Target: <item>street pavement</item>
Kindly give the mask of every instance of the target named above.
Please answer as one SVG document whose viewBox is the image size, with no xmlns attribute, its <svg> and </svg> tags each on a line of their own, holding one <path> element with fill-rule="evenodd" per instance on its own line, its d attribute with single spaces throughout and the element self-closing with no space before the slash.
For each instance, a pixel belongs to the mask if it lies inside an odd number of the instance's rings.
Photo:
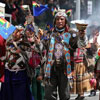
<svg viewBox="0 0 100 100">
<path fill-rule="evenodd" d="M 96 96 L 90 97 L 89 96 L 90 93 L 88 92 L 84 94 L 85 98 L 85 100 L 99 100 L 99 92 L 97 90 Z M 75 99 L 77 96 L 78 95 L 72 94 L 71 95 L 71 99 L 69 100 L 75 100 Z"/>
</svg>

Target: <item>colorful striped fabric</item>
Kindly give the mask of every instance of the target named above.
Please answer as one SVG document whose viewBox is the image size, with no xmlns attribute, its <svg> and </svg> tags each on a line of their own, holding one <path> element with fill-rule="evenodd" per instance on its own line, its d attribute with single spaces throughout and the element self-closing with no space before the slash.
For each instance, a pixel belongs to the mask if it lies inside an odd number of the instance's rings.
<svg viewBox="0 0 100 100">
<path fill-rule="evenodd" d="M 34 0 L 32 3 L 33 7 L 35 7 L 39 5 L 40 4 L 37 4 Z"/>
<path fill-rule="evenodd" d="M 52 11 L 53 16 L 55 16 L 55 14 L 57 11 L 57 9 L 55 8 L 53 8 Z"/>
<path fill-rule="evenodd" d="M 0 17 L 0 25 L 3 25 L 7 22 L 4 18 Z"/>
<path fill-rule="evenodd" d="M 55 41 L 55 38 L 53 36 L 51 39 L 49 51 L 48 56 L 48 60 L 45 73 L 46 73 L 45 76 L 46 77 L 50 78 L 50 73 L 52 64 L 51 66 L 52 62 L 53 56 L 54 47 Z"/>
<path fill-rule="evenodd" d="M 7 39 L 9 36 L 11 34 L 15 31 L 16 27 L 11 24 L 5 19 L 1 17 L 0 18 L 0 35 L 5 39 Z"/>
<path fill-rule="evenodd" d="M 51 78 L 50 77 L 50 73 L 52 65 L 53 58 L 53 54 L 55 42 L 55 38 L 53 36 L 51 39 L 49 51 L 48 55 L 48 59 L 46 68 L 45 73 L 45 77 Z M 71 74 L 71 69 L 70 58 L 70 54 L 69 50 L 65 45 L 64 47 L 64 51 L 66 62 L 65 71 L 64 69 L 64 74 L 68 76 Z M 70 33 L 65 33 L 63 34 L 64 40 L 64 42 L 68 44 L 69 44 L 70 37 L 71 37 Z"/>
<path fill-rule="evenodd" d="M 83 62 L 84 54 L 83 56 L 84 49 L 79 48 L 78 47 L 74 53 L 74 61 L 77 62 Z"/>
<path fill-rule="evenodd" d="M 8 22 L 6 22 L 3 26 L 7 29 L 10 27 L 10 23 Z"/>
<path fill-rule="evenodd" d="M 71 73 L 71 67 L 70 58 L 70 54 L 69 47 L 68 49 L 65 45 L 64 48 L 65 55 L 66 63 L 65 69 L 66 69 L 64 73 L 65 73 L 65 75 L 69 76 Z M 69 41 L 71 37 L 70 33 L 65 33 L 63 34 L 64 40 L 64 42 L 67 44 L 69 44 Z"/>
<path fill-rule="evenodd" d="M 72 12 L 72 9 L 70 9 L 66 11 L 66 14 L 69 16 L 71 16 Z"/>
</svg>

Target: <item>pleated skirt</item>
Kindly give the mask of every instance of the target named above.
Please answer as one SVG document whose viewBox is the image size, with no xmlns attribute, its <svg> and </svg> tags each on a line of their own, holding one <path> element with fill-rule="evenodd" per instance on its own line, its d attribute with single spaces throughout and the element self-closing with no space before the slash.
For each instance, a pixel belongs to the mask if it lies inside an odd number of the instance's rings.
<svg viewBox="0 0 100 100">
<path fill-rule="evenodd" d="M 93 78 L 93 73 L 88 72 L 87 68 L 86 67 L 83 63 L 75 63 L 75 68 L 73 74 L 73 82 L 71 90 L 71 93 L 78 94 L 84 94 L 82 93 L 87 92 L 93 89 L 93 88 L 90 83 L 90 79 Z"/>
</svg>

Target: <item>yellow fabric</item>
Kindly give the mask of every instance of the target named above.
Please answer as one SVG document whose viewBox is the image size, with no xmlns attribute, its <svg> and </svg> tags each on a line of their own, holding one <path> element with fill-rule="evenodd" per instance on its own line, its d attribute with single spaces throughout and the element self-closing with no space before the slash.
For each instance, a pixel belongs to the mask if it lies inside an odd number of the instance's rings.
<svg viewBox="0 0 100 100">
<path fill-rule="evenodd" d="M 91 87 L 90 80 L 93 76 L 93 74 L 92 73 L 88 73 L 87 70 L 86 66 L 82 63 L 75 63 L 75 68 L 74 72 L 73 76 L 74 74 L 74 79 L 73 86 L 71 92 L 77 94 L 84 94 L 82 93 L 92 90 L 90 89 L 94 89 Z"/>
</svg>

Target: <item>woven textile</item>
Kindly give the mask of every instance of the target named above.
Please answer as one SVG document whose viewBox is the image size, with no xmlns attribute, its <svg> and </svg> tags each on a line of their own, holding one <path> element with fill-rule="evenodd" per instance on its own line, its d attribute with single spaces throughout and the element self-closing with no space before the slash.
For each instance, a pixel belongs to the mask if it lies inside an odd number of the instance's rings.
<svg viewBox="0 0 100 100">
<path fill-rule="evenodd" d="M 49 78 L 50 78 L 50 73 L 52 65 L 53 57 L 54 49 L 55 39 L 53 36 L 51 39 L 49 51 L 48 56 L 48 60 L 46 68 L 46 70 L 45 74 L 46 72 L 45 76 Z M 66 63 L 65 74 L 68 75 L 71 73 L 71 69 L 70 60 L 70 53 L 68 48 L 64 45 L 64 52 Z M 69 40 L 71 36 L 70 37 L 70 33 L 65 33 L 63 34 L 64 40 L 65 43 L 69 44 Z"/>
</svg>

